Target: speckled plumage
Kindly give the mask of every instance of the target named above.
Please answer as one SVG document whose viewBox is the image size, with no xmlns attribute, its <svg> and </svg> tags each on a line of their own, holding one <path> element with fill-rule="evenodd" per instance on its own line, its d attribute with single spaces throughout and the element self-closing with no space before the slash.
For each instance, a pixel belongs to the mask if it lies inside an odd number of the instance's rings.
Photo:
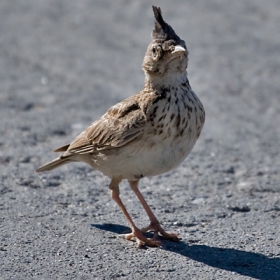
<svg viewBox="0 0 280 280">
<path fill-rule="evenodd" d="M 155 26 L 152 35 L 153 39 L 148 47 L 143 64 L 143 69 L 145 73 L 145 85 L 142 91 L 122 101 L 109 109 L 100 119 L 96 121 L 84 131 L 70 144 L 59 148 L 54 152 L 64 152 L 60 157 L 38 169 L 37 172 L 48 171 L 71 161 L 81 161 L 87 163 L 112 179 L 110 186 L 112 198 L 118 203 L 131 226 L 132 233 L 126 236 L 127 239 L 135 238 L 139 246 L 144 244 L 158 247 L 159 242 L 153 239 L 147 239 L 142 232 L 153 229 L 156 236 L 159 231 L 164 237 L 178 241 L 178 236 L 166 233 L 160 226 L 138 189 L 138 180 L 146 176 L 152 176 L 166 172 L 174 168 L 182 162 L 190 152 L 199 136 L 204 123 L 205 115 L 202 104 L 190 87 L 186 71 L 188 60 L 188 53 L 185 43 L 163 19 L 160 8 L 153 7 L 155 18 Z M 151 222 L 150 226 L 140 231 L 134 224 L 127 212 L 119 197 L 119 184 L 122 179 L 127 179 L 150 218 Z"/>
</svg>

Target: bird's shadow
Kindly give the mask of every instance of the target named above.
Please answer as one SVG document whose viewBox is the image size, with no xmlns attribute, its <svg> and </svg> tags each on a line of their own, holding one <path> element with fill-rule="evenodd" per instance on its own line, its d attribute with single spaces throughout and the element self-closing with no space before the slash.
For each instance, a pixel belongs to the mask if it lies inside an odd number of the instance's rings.
<svg viewBox="0 0 280 280">
<path fill-rule="evenodd" d="M 185 257 L 205 264 L 217 268 L 237 273 L 241 275 L 248 276 L 256 279 L 269 280 L 280 280 L 280 258 L 270 258 L 260 253 L 248 252 L 236 249 L 212 247 L 205 245 L 194 244 L 190 245 L 183 241 L 176 243 L 166 240 L 162 240 L 163 248 L 164 250 L 173 252 L 181 255 Z M 117 234 L 128 233 L 130 229 L 124 226 L 116 224 L 93 224 L 90 226 L 103 230 L 113 232 Z"/>
</svg>

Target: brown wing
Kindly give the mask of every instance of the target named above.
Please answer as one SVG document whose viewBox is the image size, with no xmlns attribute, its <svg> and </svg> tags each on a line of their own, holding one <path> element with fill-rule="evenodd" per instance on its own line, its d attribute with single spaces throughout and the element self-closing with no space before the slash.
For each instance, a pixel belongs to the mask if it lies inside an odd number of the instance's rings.
<svg viewBox="0 0 280 280">
<path fill-rule="evenodd" d="M 91 153 L 95 151 L 120 147 L 128 143 L 142 134 L 146 123 L 146 118 L 139 104 L 135 94 L 134 96 L 128 98 L 117 104 L 109 109 L 108 112 L 79 135 L 70 145 L 64 156 L 75 153 L 82 154 Z"/>
</svg>

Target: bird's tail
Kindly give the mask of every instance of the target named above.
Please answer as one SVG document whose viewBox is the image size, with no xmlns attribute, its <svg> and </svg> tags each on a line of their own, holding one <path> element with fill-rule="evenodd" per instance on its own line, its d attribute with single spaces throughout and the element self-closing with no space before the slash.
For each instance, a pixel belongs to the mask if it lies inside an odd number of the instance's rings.
<svg viewBox="0 0 280 280">
<path fill-rule="evenodd" d="M 39 168 L 35 171 L 36 173 L 41 172 L 50 171 L 69 162 L 69 157 L 59 157 L 48 163 Z"/>
</svg>

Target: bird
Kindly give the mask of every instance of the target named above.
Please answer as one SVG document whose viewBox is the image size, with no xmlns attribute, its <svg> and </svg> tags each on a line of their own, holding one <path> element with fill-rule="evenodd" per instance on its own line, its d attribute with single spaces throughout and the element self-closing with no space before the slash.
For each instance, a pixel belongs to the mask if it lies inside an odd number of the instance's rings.
<svg viewBox="0 0 280 280">
<path fill-rule="evenodd" d="M 143 90 L 127 98 L 113 106 L 101 117 L 93 123 L 75 138 L 73 142 L 53 151 L 62 153 L 59 157 L 39 168 L 35 172 L 49 171 L 71 162 L 84 162 L 110 178 L 109 188 L 111 197 L 121 209 L 131 229 L 131 233 L 124 235 L 126 239 L 136 241 L 138 247 L 145 246 L 153 246 L 158 247 L 162 244 L 161 239 L 166 239 L 177 242 L 181 241 L 179 235 L 165 231 L 149 206 L 139 189 L 139 183 L 140 179 L 165 173 L 177 167 L 189 154 L 199 137 L 205 121 L 205 110 L 200 100 L 191 88 L 188 78 L 187 70 L 189 53 L 184 40 L 177 35 L 174 30 L 163 18 L 160 7 L 152 6 L 154 17 L 154 27 L 152 33 L 152 40 L 147 49 L 142 66 L 145 76 Z M 137 227 L 128 212 L 120 197 L 119 183 L 123 180 L 128 180 L 131 189 L 139 200 L 148 216 L 150 221 L 148 226 L 141 229 Z M 145 233 L 149 231 L 154 233 L 153 237 L 148 238 Z"/>
</svg>

